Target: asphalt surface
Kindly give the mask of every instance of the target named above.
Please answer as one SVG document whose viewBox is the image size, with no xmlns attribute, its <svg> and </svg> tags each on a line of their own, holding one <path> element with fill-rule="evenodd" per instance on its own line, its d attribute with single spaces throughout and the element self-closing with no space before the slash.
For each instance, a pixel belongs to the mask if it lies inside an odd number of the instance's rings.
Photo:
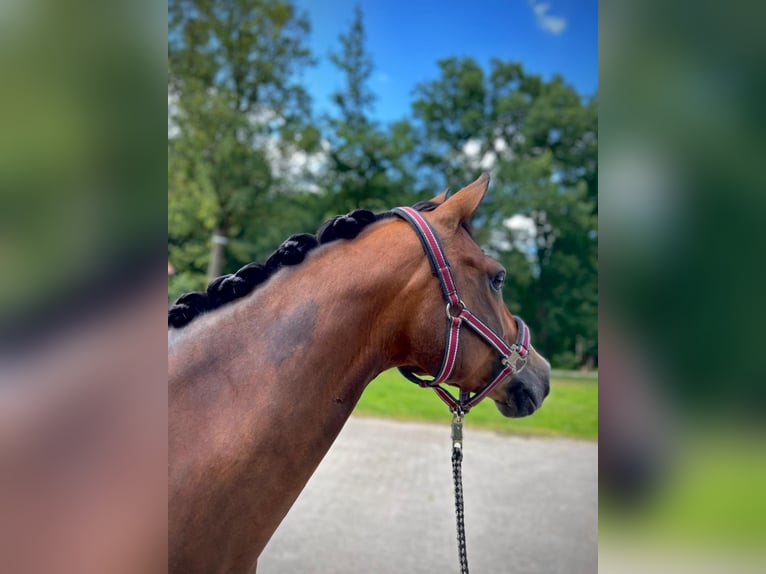
<svg viewBox="0 0 766 574">
<path fill-rule="evenodd" d="M 456 541 L 449 424 L 434 425 L 352 417 L 259 559 L 258 574 L 422 574 L 459 572 Z M 517 437 L 465 428 L 463 472 L 468 561 L 472 573 L 555 574 L 592 574 L 597 572 L 597 443 L 564 439 Z"/>
</svg>

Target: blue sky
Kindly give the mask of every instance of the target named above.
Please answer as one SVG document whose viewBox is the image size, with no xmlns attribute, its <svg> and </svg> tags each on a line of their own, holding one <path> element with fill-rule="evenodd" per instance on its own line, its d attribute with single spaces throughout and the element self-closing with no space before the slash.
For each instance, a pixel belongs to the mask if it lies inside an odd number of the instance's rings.
<svg viewBox="0 0 766 574">
<path fill-rule="evenodd" d="M 492 57 L 523 62 L 525 70 L 547 78 L 558 72 L 584 96 L 596 93 L 598 85 L 597 29 L 598 0 L 296 0 L 297 5 L 308 13 L 312 26 L 309 43 L 319 65 L 306 72 L 304 77 L 314 100 L 315 110 L 326 110 L 330 105 L 329 94 L 342 86 L 342 79 L 327 57 L 330 51 L 338 49 L 338 35 L 348 30 L 356 2 L 362 7 L 367 37 L 367 50 L 372 56 L 375 66 L 371 86 L 377 96 L 375 116 L 384 122 L 399 119 L 409 114 L 412 90 L 417 83 L 436 78 L 438 74 L 437 61 L 450 56 L 470 56 L 486 67 Z"/>
</svg>

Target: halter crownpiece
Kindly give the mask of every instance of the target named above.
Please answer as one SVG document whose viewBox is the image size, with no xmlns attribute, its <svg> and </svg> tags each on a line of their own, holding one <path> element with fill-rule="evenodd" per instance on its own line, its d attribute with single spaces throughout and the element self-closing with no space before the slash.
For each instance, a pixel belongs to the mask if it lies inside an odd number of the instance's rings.
<svg viewBox="0 0 766 574">
<path fill-rule="evenodd" d="M 517 341 L 510 346 L 491 328 L 470 311 L 460 298 L 451 268 L 441 243 L 435 231 L 428 221 L 417 211 L 409 207 L 394 208 L 393 213 L 410 223 L 416 232 L 427 255 L 433 271 L 439 280 L 446 303 L 447 331 L 445 352 L 441 367 L 437 375 L 431 380 L 421 378 L 411 370 L 399 368 L 400 372 L 409 380 L 423 387 L 433 388 L 440 398 L 455 412 L 465 413 L 484 398 L 503 380 L 514 372 L 518 373 L 525 367 L 529 349 L 529 331 L 525 323 L 519 318 L 515 317 L 518 329 Z M 464 323 L 501 356 L 501 366 L 490 381 L 473 394 L 461 390 L 458 398 L 454 397 L 448 390 L 440 386 L 452 376 L 456 365 L 460 339 L 460 330 Z"/>
</svg>

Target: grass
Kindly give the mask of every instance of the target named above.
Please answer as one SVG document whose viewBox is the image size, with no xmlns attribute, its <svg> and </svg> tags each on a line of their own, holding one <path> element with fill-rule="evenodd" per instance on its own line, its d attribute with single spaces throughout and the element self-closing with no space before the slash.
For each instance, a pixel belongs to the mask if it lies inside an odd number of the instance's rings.
<svg viewBox="0 0 766 574">
<path fill-rule="evenodd" d="M 660 477 L 641 504 L 628 507 L 608 506 L 608 499 L 600 504 L 599 532 L 604 541 L 629 540 L 631 544 L 640 544 L 648 548 L 725 549 L 746 553 L 757 549 L 762 559 L 766 550 L 763 543 L 766 536 L 766 497 L 763 492 L 766 481 L 766 452 L 763 448 L 763 436 L 759 433 L 745 432 L 741 429 L 715 427 L 715 423 L 704 421 L 709 426 L 703 430 L 689 428 L 681 439 L 678 432 L 669 439 L 673 445 L 672 454 L 665 462 Z"/>
<path fill-rule="evenodd" d="M 552 378 L 550 394 L 541 409 L 529 417 L 518 419 L 510 419 L 502 416 L 497 410 L 492 400 L 488 399 L 475 406 L 466 418 L 465 426 L 515 434 L 571 437 L 596 440 L 598 436 L 598 384 L 596 378 L 567 378 L 560 376 Z M 433 391 L 421 388 L 401 377 L 397 371 L 391 370 L 381 374 L 368 386 L 355 410 L 355 414 L 407 420 L 448 423 L 451 419 L 446 406 Z"/>
</svg>

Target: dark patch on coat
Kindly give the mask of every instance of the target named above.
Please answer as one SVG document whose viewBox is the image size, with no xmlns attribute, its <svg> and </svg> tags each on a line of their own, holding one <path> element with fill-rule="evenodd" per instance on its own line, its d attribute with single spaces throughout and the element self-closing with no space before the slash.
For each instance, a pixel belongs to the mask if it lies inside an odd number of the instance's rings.
<svg viewBox="0 0 766 574">
<path fill-rule="evenodd" d="M 306 349 L 312 341 L 318 315 L 318 304 L 314 301 L 309 301 L 296 307 L 280 320 L 276 324 L 269 333 L 268 344 L 269 357 L 278 368 L 286 361 L 292 359 L 300 360 L 300 353 Z"/>
</svg>

